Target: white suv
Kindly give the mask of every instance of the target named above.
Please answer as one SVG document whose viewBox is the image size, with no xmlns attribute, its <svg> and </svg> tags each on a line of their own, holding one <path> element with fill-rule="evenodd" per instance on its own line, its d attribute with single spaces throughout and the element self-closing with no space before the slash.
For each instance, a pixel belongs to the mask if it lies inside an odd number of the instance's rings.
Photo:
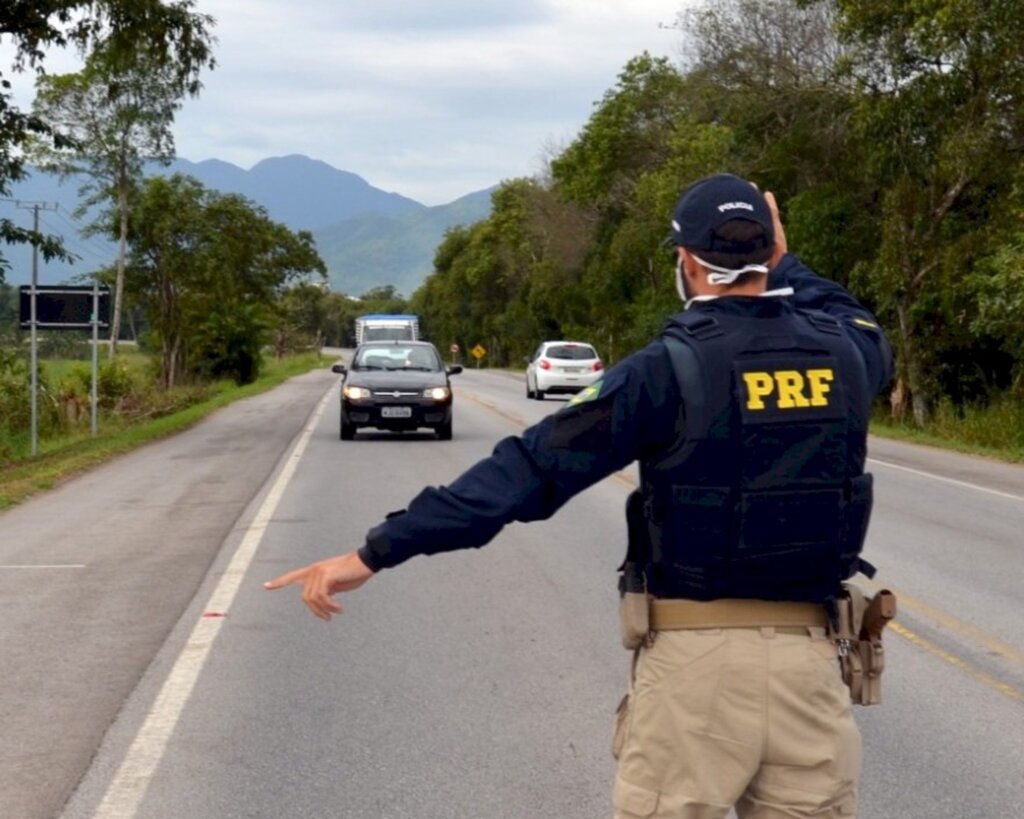
<svg viewBox="0 0 1024 819">
<path fill-rule="evenodd" d="M 541 344 L 529 360 L 526 372 L 526 397 L 541 400 L 549 393 L 573 394 L 578 392 L 601 378 L 603 369 L 601 360 L 593 346 L 586 343 L 571 341 L 546 341 Z"/>
</svg>

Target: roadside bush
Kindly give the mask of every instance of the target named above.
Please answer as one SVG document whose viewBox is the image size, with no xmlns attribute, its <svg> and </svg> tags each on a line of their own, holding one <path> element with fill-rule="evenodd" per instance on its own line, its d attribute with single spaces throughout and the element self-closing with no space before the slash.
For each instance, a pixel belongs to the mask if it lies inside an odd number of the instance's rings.
<svg viewBox="0 0 1024 819">
<path fill-rule="evenodd" d="M 7 460 L 29 449 L 31 418 L 31 383 L 28 363 L 21 350 L 0 348 L 0 457 Z M 62 420 L 55 395 L 48 382 L 45 367 L 40 366 L 38 377 L 37 420 L 40 438 L 62 427 Z"/>
<path fill-rule="evenodd" d="M 1024 403 L 1009 396 L 994 399 L 988 405 L 968 405 L 958 408 L 947 399 L 938 405 L 927 431 L 944 438 L 963 441 L 968 444 L 1005 451 L 1024 450 Z"/>
<path fill-rule="evenodd" d="M 91 371 L 81 366 L 76 366 L 61 380 L 56 390 L 55 395 L 61 413 L 67 424 L 71 426 L 76 426 L 84 419 L 89 418 L 91 407 Z"/>
<path fill-rule="evenodd" d="M 218 392 L 215 384 L 205 383 L 196 383 L 166 390 L 154 385 L 147 389 L 141 398 L 141 406 L 146 417 L 155 418 L 171 414 L 186 409 L 192 405 L 200 403 Z"/>
<path fill-rule="evenodd" d="M 144 389 L 138 379 L 121 359 L 101 362 L 97 375 L 97 402 L 100 410 L 122 412 L 144 403 L 142 397 Z M 55 392 L 55 398 L 61 417 L 73 427 L 91 416 L 92 371 L 90 366 L 76 364 L 61 380 Z"/>
<path fill-rule="evenodd" d="M 18 351 L 0 348 L 0 424 L 16 428 L 23 426 L 27 428 L 30 409 L 28 366 Z"/>
<path fill-rule="evenodd" d="M 198 330 L 192 360 L 195 374 L 203 378 L 233 378 L 238 385 L 252 383 L 258 376 L 262 365 L 261 348 L 265 327 L 260 310 L 256 306 L 244 305 L 230 311 L 225 310 L 208 316 Z"/>
<path fill-rule="evenodd" d="M 106 409 L 113 409 L 134 393 L 141 391 L 136 383 L 136 379 L 123 361 L 119 359 L 103 362 L 99 369 L 97 388 L 99 405 Z"/>
</svg>

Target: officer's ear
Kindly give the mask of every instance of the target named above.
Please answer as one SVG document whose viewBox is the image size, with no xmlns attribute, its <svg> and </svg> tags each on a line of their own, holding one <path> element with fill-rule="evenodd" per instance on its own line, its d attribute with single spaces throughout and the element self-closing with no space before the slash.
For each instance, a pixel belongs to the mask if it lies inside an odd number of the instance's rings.
<svg viewBox="0 0 1024 819">
<path fill-rule="evenodd" d="M 684 248 L 680 247 L 678 249 L 682 262 L 682 266 L 684 273 L 689 279 L 694 279 L 700 276 L 705 272 L 703 266 L 699 263 L 694 255 Z"/>
</svg>

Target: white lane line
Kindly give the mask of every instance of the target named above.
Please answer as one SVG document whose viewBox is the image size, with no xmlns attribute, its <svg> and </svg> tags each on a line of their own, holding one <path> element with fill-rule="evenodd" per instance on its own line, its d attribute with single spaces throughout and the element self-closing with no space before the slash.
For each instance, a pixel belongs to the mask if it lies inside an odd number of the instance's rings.
<svg viewBox="0 0 1024 819">
<path fill-rule="evenodd" d="M 1024 501 L 1024 496 L 1008 493 L 955 479 L 949 478 L 932 473 L 873 458 L 867 458 L 868 462 L 926 477 L 942 482 L 974 490 L 1017 501 Z"/>
<path fill-rule="evenodd" d="M 157 697 L 94 815 L 94 819 L 133 819 L 161 760 L 171 735 L 185 707 L 215 639 L 224 621 L 223 616 L 208 616 L 198 621 L 174 664 Z M 300 461 L 323 412 L 336 387 L 332 386 L 317 406 L 260 507 L 203 610 L 208 613 L 221 615 L 228 611 L 277 507 Z"/>
<path fill-rule="evenodd" d="M 0 570 L 46 569 L 82 569 L 86 568 L 86 564 L 10 564 L 4 565 L 0 564 Z"/>
</svg>

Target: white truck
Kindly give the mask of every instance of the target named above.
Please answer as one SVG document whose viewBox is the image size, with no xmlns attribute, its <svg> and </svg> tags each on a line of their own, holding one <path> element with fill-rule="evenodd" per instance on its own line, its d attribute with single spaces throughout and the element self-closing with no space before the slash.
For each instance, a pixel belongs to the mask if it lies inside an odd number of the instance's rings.
<svg viewBox="0 0 1024 819">
<path fill-rule="evenodd" d="M 356 345 L 369 341 L 381 341 L 392 340 L 403 341 L 420 339 L 419 322 L 418 316 L 410 314 L 371 314 L 357 317 L 355 321 L 355 331 Z"/>
</svg>

